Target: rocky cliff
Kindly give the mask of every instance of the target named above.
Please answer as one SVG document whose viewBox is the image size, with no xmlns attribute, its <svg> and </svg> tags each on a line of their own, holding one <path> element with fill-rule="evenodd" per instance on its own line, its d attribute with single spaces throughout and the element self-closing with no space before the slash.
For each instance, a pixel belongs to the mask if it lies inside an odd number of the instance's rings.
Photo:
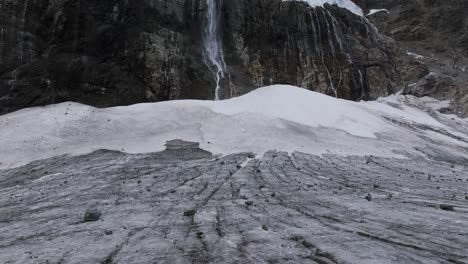
<svg viewBox="0 0 468 264">
<path fill-rule="evenodd" d="M 203 59 L 203 29 L 206 25 L 206 2 L 202 0 L 142 0 L 130 1 L 108 0 L 99 1 L 81 0 L 1 0 L 0 13 L 0 114 L 26 107 L 68 101 L 76 101 L 101 107 L 185 98 L 214 99 L 215 78 Z M 291 84 L 352 100 L 371 99 L 396 91 L 401 85 L 401 78 L 398 69 L 398 52 L 392 40 L 378 34 L 373 25 L 364 18 L 335 6 L 313 9 L 303 2 L 272 0 L 236 1 L 223 1 L 220 12 L 221 36 L 228 73 L 221 82 L 221 98 L 245 93 L 257 87 L 277 83 Z"/>
<path fill-rule="evenodd" d="M 430 1 L 416 0 L 412 1 L 392 0 L 383 1 L 369 0 L 361 0 L 360 5 L 368 10 L 386 9 L 386 11 L 378 12 L 369 17 L 382 33 L 395 39 L 400 47 L 421 64 L 425 65 L 429 71 L 422 79 L 416 82 L 408 81 L 405 92 L 419 96 L 427 95 L 446 100 L 455 100 L 450 110 L 464 116 L 468 116 L 468 15 L 468 1 L 460 0 L 434 0 Z M 399 68 L 419 68 L 409 64 L 399 64 Z"/>
</svg>

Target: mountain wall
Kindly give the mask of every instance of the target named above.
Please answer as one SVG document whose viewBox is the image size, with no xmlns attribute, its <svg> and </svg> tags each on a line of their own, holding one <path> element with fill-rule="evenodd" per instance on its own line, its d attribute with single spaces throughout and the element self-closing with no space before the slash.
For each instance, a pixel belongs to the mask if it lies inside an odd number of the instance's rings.
<svg viewBox="0 0 468 264">
<path fill-rule="evenodd" d="M 201 99 L 213 99 L 215 83 L 213 74 L 203 60 L 203 28 L 206 24 L 206 0 L 137 0 L 133 1 L 105 0 L 100 1 L 80 0 L 1 0 L 0 6 L 0 113 L 5 113 L 26 107 L 69 101 L 74 101 L 101 107 L 188 98 Z M 222 42 L 228 75 L 221 82 L 221 98 L 243 94 L 257 87 L 278 83 L 296 85 L 331 95 L 353 100 L 371 99 L 394 92 L 401 86 L 401 75 L 397 68 L 398 52 L 393 41 L 379 34 L 367 20 L 335 6 L 311 9 L 306 3 L 276 0 L 242 0 L 238 1 L 223 1 L 220 17 Z"/>
<path fill-rule="evenodd" d="M 416 82 L 407 82 L 405 93 L 421 96 L 430 96 L 445 100 L 453 100 L 454 102 L 449 110 L 463 116 L 468 116 L 468 1 L 462 0 L 416 0 L 412 1 L 394 0 L 381 1 L 373 0 L 359 0 L 361 6 L 367 10 L 376 9 L 385 9 L 389 12 L 379 12 L 369 17 L 382 33 L 396 40 L 399 46 L 418 61 L 426 66 L 429 71 L 422 79 Z M 399 64 L 401 68 L 408 68 L 403 64 Z"/>
</svg>

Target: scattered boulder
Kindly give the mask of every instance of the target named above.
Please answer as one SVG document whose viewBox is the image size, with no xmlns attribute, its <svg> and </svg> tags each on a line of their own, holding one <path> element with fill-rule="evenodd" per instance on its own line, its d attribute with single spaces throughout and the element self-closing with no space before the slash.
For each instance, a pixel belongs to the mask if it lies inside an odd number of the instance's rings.
<svg viewBox="0 0 468 264">
<path fill-rule="evenodd" d="M 194 209 L 192 210 L 185 211 L 183 215 L 186 216 L 194 216 L 197 212 L 198 211 Z"/>
<path fill-rule="evenodd" d="M 455 211 L 454 206 L 445 204 L 442 204 L 438 207 L 440 207 L 440 209 L 447 211 Z"/>
<path fill-rule="evenodd" d="M 368 201 L 372 201 L 372 197 L 371 194 L 366 194 L 368 195 L 364 198 Z"/>
<path fill-rule="evenodd" d="M 94 222 L 100 220 L 102 214 L 99 210 L 95 209 L 89 209 L 84 213 L 83 218 L 83 222 Z"/>
</svg>

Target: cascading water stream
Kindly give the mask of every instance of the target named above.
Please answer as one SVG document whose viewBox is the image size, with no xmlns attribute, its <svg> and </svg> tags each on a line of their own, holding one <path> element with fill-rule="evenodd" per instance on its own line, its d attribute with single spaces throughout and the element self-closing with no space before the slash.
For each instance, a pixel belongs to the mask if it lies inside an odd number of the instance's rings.
<svg viewBox="0 0 468 264">
<path fill-rule="evenodd" d="M 344 56 L 351 67 L 351 78 L 356 87 L 354 88 L 360 88 L 361 92 L 360 100 L 366 96 L 366 77 L 363 73 L 363 66 L 354 63 L 349 48 L 346 43 L 340 24 L 334 16 L 325 6 L 325 4 L 334 5 L 344 8 L 353 13 L 359 18 L 361 23 L 365 26 L 366 33 L 378 46 L 378 30 L 364 15 L 362 9 L 351 0 L 283 0 L 283 2 L 295 1 L 308 3 L 311 8 L 310 15 L 310 20 L 312 24 L 314 50 L 313 55 L 321 65 L 317 66 L 314 59 L 313 68 L 316 73 L 321 67 L 325 75 L 325 79 L 328 79 L 328 89 L 326 93 L 331 93 L 337 98 L 341 86 L 345 80 L 343 74 L 346 70 L 346 66 L 339 62 L 339 58 Z M 339 81 L 332 77 L 339 73 Z"/>
<path fill-rule="evenodd" d="M 210 69 L 213 73 L 215 78 L 216 85 L 215 90 L 215 101 L 220 99 L 221 80 L 225 78 L 226 72 L 226 64 L 224 60 L 221 32 L 221 12 L 222 0 L 207 0 L 206 24 L 203 33 L 204 50 L 203 54 L 205 63 Z"/>
</svg>

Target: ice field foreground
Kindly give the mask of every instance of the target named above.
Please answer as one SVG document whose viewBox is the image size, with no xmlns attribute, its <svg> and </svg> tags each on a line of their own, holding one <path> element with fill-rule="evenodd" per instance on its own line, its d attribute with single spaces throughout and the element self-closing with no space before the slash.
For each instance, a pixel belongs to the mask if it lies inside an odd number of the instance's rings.
<svg viewBox="0 0 468 264">
<path fill-rule="evenodd" d="M 447 104 L 428 98 L 394 96 L 374 102 L 357 103 L 340 100 L 289 86 L 265 87 L 242 97 L 220 102 L 183 101 L 100 109 L 70 103 L 24 110 L 1 117 L 1 156 L 4 167 L 0 172 L 0 263 L 321 263 L 468 263 L 468 200 L 467 121 L 435 111 Z M 195 141 L 202 144 L 179 141 L 163 142 L 178 138 Z M 102 148 L 115 149 L 93 151 Z"/>
</svg>

